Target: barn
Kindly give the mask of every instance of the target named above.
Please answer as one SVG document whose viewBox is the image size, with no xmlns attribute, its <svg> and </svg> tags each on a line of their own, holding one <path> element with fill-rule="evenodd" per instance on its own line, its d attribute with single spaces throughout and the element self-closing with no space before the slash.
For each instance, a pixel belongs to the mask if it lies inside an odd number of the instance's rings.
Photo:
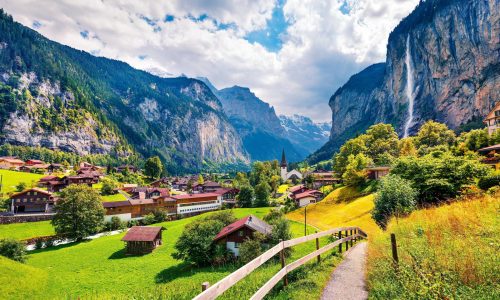
<svg viewBox="0 0 500 300">
<path fill-rule="evenodd" d="M 138 255 L 150 253 L 158 246 L 162 244 L 162 231 L 163 227 L 153 226 L 133 226 L 121 240 L 126 242 L 126 253 L 130 255 Z"/>
</svg>

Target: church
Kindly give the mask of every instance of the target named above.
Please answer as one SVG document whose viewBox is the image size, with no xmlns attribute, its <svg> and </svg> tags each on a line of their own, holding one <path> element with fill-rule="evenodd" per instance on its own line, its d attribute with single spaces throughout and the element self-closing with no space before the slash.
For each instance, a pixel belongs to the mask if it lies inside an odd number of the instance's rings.
<svg viewBox="0 0 500 300">
<path fill-rule="evenodd" d="M 288 171 L 288 167 L 285 155 L 284 149 L 283 148 L 281 163 L 280 168 L 281 172 L 281 177 L 283 181 L 291 180 L 294 181 L 302 180 L 303 176 L 299 171 L 294 169 L 295 170 Z"/>
</svg>

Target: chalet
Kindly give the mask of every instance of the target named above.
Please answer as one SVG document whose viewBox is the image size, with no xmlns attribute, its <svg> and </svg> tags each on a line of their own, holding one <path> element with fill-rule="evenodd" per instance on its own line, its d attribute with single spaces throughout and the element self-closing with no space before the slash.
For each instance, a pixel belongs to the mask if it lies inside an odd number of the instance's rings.
<svg viewBox="0 0 500 300">
<path fill-rule="evenodd" d="M 302 193 L 306 191 L 308 189 L 302 184 L 300 185 L 294 186 L 289 188 L 288 190 L 290 194 L 291 197 L 293 198 L 294 195 Z"/>
<path fill-rule="evenodd" d="M 140 198 L 140 194 L 142 193 L 143 194 L 145 198 L 150 198 L 167 197 L 171 196 L 168 188 L 162 188 L 142 187 L 136 187 L 131 190 L 130 194 L 132 195 L 131 198 Z"/>
<path fill-rule="evenodd" d="M 247 239 L 252 238 L 255 232 L 258 232 L 266 236 L 270 234 L 273 228 L 265 222 L 256 217 L 252 215 L 250 215 L 225 227 L 218 233 L 214 239 L 214 242 L 220 244 L 225 244 L 227 249 L 233 253 L 237 258 L 239 255 L 239 245 Z"/>
<path fill-rule="evenodd" d="M 51 173 L 55 172 L 59 172 L 64 170 L 64 168 L 62 164 L 54 163 L 53 163 L 49 165 L 47 170 Z"/>
<path fill-rule="evenodd" d="M 488 129 L 488 134 L 491 136 L 496 130 L 500 128 L 500 102 L 497 102 L 493 109 L 486 117 L 484 121 Z"/>
<path fill-rule="evenodd" d="M 500 170 L 500 143 L 495 145 L 483 148 L 478 150 L 479 153 L 485 156 L 486 157 L 481 160 L 482 163 L 489 165 L 493 168 L 497 170 Z"/>
<path fill-rule="evenodd" d="M 122 172 L 128 171 L 130 173 L 134 173 L 138 172 L 138 168 L 134 166 L 130 165 L 122 165 L 115 168 L 114 167 L 115 172 L 120 173 L 124 173 Z"/>
<path fill-rule="evenodd" d="M 222 188 L 222 187 L 219 183 L 211 181 L 207 181 L 202 184 L 197 183 L 199 182 L 194 182 L 192 185 L 193 192 L 197 192 L 202 193 L 212 192 L 218 189 Z"/>
<path fill-rule="evenodd" d="M 139 192 L 138 197 L 133 199 L 132 198 L 124 201 L 103 202 L 103 206 L 106 211 L 105 221 L 109 221 L 114 215 L 124 221 L 128 221 L 132 219 L 140 219 L 156 209 L 160 209 L 166 211 L 170 215 L 174 215 L 177 213 L 176 200 L 173 199 L 167 196 L 159 196 L 152 198 L 147 198 L 144 192 Z"/>
<path fill-rule="evenodd" d="M 122 241 L 126 242 L 126 253 L 130 255 L 140 255 L 150 253 L 157 247 L 162 244 L 162 227 L 154 226 L 133 226 L 126 234 L 122 239 Z"/>
<path fill-rule="evenodd" d="M 133 189 L 138 187 L 138 184 L 123 184 L 122 188 L 120 189 L 128 193 L 132 192 Z"/>
<path fill-rule="evenodd" d="M 80 176 L 92 177 L 94 181 L 94 183 L 97 183 L 104 175 L 101 171 L 97 170 L 87 169 L 80 169 L 77 171 L 77 175 Z"/>
<path fill-rule="evenodd" d="M 378 180 L 385 176 L 389 174 L 390 170 L 390 167 L 386 166 L 379 166 L 377 167 L 370 167 L 365 169 L 366 172 L 369 179 Z"/>
<path fill-rule="evenodd" d="M 176 200 L 177 208 L 177 214 L 184 215 L 192 215 L 197 214 L 208 211 L 216 210 L 221 208 L 222 202 L 222 196 L 217 193 L 200 193 L 196 194 L 173 195 L 170 197 Z"/>
<path fill-rule="evenodd" d="M 323 186 L 330 185 L 332 185 L 341 182 L 340 178 L 337 177 L 334 172 L 322 171 L 316 171 L 310 174 L 314 177 L 313 187 L 317 189 Z"/>
<path fill-rule="evenodd" d="M 43 164 L 35 164 L 29 165 L 27 164 L 19 168 L 20 171 L 27 172 L 43 172 L 47 171 L 49 166 L 48 164 Z"/>
<path fill-rule="evenodd" d="M 94 184 L 98 183 L 99 179 L 91 174 L 82 174 L 80 175 L 66 176 L 62 178 L 57 177 L 57 179 L 52 180 L 42 183 L 47 187 L 48 191 L 53 192 L 58 192 L 66 187 L 71 184 L 85 184 L 91 187 Z"/>
<path fill-rule="evenodd" d="M 306 191 L 293 195 L 292 198 L 297 204 L 299 207 L 303 207 L 308 205 L 312 203 L 316 203 L 322 200 L 323 196 L 324 195 L 320 192 L 316 190 L 306 190 Z"/>
<path fill-rule="evenodd" d="M 25 165 L 30 166 L 37 165 L 41 165 L 46 164 L 43 161 L 34 159 L 30 159 L 25 162 Z"/>
<path fill-rule="evenodd" d="M 13 194 L 10 198 L 11 204 L 11 212 L 15 214 L 20 213 L 48 213 L 52 212 L 53 207 L 56 201 L 56 199 L 52 193 L 36 188 L 30 189 L 25 191 Z"/>
<path fill-rule="evenodd" d="M 218 194 L 224 204 L 225 203 L 231 205 L 235 205 L 236 203 L 236 196 L 238 195 L 239 191 L 238 189 L 232 188 L 221 188 L 214 190 L 213 193 Z"/>
<path fill-rule="evenodd" d="M 161 178 L 151 183 L 150 184 L 151 187 L 166 187 L 170 185 L 170 180 L 167 178 Z"/>
<path fill-rule="evenodd" d="M 14 157 L 0 157 L 0 169 L 13 169 L 17 170 L 25 164 L 24 161 L 21 160 Z"/>
</svg>

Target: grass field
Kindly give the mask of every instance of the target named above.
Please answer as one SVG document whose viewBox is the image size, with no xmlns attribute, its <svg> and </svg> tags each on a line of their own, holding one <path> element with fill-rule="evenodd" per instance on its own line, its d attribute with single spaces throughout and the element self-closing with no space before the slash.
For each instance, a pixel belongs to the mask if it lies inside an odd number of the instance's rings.
<svg viewBox="0 0 500 300">
<path fill-rule="evenodd" d="M 499 194 L 496 198 L 488 196 L 476 200 L 462 201 L 440 207 L 416 211 L 407 217 L 391 221 L 386 232 L 376 236 L 371 241 L 368 259 L 368 282 L 371 299 L 500 299 L 500 241 Z M 390 233 L 395 233 L 397 239 L 400 264 L 397 273 L 392 264 L 390 241 Z"/>
<path fill-rule="evenodd" d="M 0 174 L 3 178 L 3 184 L 1 192 L 5 194 L 16 191 L 16 185 L 22 182 L 26 183 L 27 187 L 36 186 L 36 185 L 40 178 L 44 177 L 45 175 L 30 173 L 22 172 L 7 170 L 0 169 Z"/>
<path fill-rule="evenodd" d="M 0 225 L 0 239 L 5 238 L 12 238 L 22 240 L 41 236 L 45 236 L 54 235 L 55 233 L 53 228 L 49 221 L 42 221 L 38 222 L 19 223 Z"/>
<path fill-rule="evenodd" d="M 382 232 L 375 223 L 371 217 L 371 212 L 374 206 L 373 202 L 374 198 L 373 194 L 365 196 L 359 197 L 359 193 L 356 189 L 347 187 L 340 187 L 326 196 L 325 199 L 315 204 L 311 204 L 307 206 L 307 223 L 320 229 L 324 230 L 347 225 L 358 226 L 370 236 Z M 289 219 L 304 222 L 304 208 L 300 208 L 286 215 Z"/>
<path fill-rule="evenodd" d="M 179 238 L 184 226 L 200 216 L 160 224 L 168 229 L 163 234 L 163 244 L 150 255 L 130 257 L 124 255 L 124 243 L 120 241 L 124 234 L 99 238 L 91 241 L 55 247 L 31 252 L 25 265 L 0 259 L 0 268 L 2 272 L 0 279 L 0 293 L 5 299 L 40 298 L 75 298 L 80 295 L 95 298 L 130 298 L 134 296 L 145 298 L 161 296 L 166 299 L 190 299 L 200 291 L 201 283 L 207 281 L 214 283 L 239 267 L 232 265 L 217 267 L 195 268 L 171 257 L 175 241 Z M 301 299 L 310 295 L 318 297 L 333 268 L 340 260 L 336 255 L 325 255 L 322 264 L 310 263 L 290 275 L 290 285 L 283 291 L 278 286 L 269 298 L 286 299 Z M 233 299 L 248 298 L 280 268 L 278 261 L 272 261 L 258 269 L 247 278 L 233 287 L 224 294 L 222 299 Z M 314 250 L 315 246 L 314 242 L 296 246 L 290 262 Z M 12 280 L 22 280 L 29 277 L 31 273 L 36 274 L 40 280 L 34 285 L 27 285 L 21 289 L 11 284 Z M 261 207 L 260 209 L 234 209 L 236 217 L 242 217 L 251 213 L 261 217 L 270 209 Z M 294 236 L 302 236 L 304 231 L 303 224 L 292 222 L 291 226 Z M 321 240 L 323 246 L 327 241 Z M 309 227 L 309 232 L 315 230 Z M 13 264 L 20 266 L 17 269 Z"/>
<path fill-rule="evenodd" d="M 116 194 L 103 196 L 102 197 L 102 201 L 105 202 L 110 202 L 123 201 L 128 199 L 123 195 L 124 194 L 119 193 Z"/>
</svg>

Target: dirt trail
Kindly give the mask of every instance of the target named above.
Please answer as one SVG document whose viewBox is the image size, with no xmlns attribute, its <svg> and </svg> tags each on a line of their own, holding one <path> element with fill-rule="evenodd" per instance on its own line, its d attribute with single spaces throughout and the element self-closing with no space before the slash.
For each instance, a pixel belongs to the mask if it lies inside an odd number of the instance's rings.
<svg viewBox="0 0 500 300">
<path fill-rule="evenodd" d="M 327 285 L 323 291 L 321 298 L 321 300 L 332 300 L 336 299 L 351 300 L 367 299 L 368 295 L 365 285 L 365 267 L 367 244 L 365 241 L 356 245 L 345 254 L 344 259 L 340 265 L 335 268 Z"/>
</svg>

